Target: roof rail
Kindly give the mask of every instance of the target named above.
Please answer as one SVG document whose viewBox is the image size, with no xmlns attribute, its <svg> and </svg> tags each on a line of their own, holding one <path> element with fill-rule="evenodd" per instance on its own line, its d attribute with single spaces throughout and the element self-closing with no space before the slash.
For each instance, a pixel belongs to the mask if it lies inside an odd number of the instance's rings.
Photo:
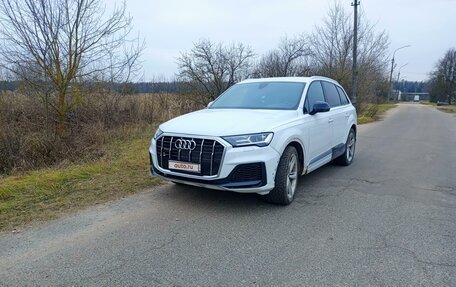
<svg viewBox="0 0 456 287">
<path fill-rule="evenodd" d="M 310 78 L 315 79 L 323 79 L 335 81 L 335 80 L 328 77 L 322 76 L 317 76 L 319 75 L 315 76 L 311 76 Z"/>
</svg>

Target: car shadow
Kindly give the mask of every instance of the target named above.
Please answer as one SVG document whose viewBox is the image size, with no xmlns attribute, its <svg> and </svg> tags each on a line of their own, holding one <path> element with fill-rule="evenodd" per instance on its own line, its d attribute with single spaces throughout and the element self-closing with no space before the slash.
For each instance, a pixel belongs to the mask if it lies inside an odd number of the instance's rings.
<svg viewBox="0 0 456 287">
<path fill-rule="evenodd" d="M 250 211 L 254 208 L 265 210 L 283 209 L 284 206 L 272 204 L 265 201 L 264 196 L 250 193 L 240 193 L 228 191 L 215 190 L 192 186 L 170 183 L 166 188 L 162 189 L 161 195 L 161 199 L 166 201 L 171 206 L 178 206 L 181 208 L 189 207 L 194 208 L 226 210 L 239 212 L 243 211 Z M 290 206 L 306 203 L 306 196 L 310 193 L 318 193 L 322 190 L 314 188 L 322 185 L 329 179 L 337 175 L 343 168 L 330 163 L 315 171 L 299 178 L 297 193 L 295 196 L 295 200 Z"/>
</svg>

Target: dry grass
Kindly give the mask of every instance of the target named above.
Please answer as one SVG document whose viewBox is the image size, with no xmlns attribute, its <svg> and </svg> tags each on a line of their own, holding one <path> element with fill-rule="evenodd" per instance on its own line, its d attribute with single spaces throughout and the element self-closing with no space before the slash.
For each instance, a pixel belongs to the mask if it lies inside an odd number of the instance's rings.
<svg viewBox="0 0 456 287">
<path fill-rule="evenodd" d="M 420 104 L 434 106 L 438 105 L 434 102 L 428 101 L 420 101 Z"/>
<path fill-rule="evenodd" d="M 18 172 L 68 163 L 77 163 L 94 160 L 104 156 L 102 146 L 115 140 L 128 138 L 139 127 L 164 121 L 177 115 L 191 111 L 197 108 L 189 98 L 173 94 L 152 94 L 130 95 L 95 94 L 86 98 L 82 105 L 78 106 L 75 110 L 68 113 L 66 134 L 63 138 L 56 136 L 56 126 L 55 115 L 42 104 L 39 99 L 15 93 L 2 93 L 0 99 L 0 174 L 14 174 Z"/>
<path fill-rule="evenodd" d="M 147 153 L 152 127 L 144 130 L 144 135 L 124 141 L 116 141 L 104 147 L 105 155 L 98 160 L 88 163 L 70 165 L 64 168 L 47 168 L 16 176 L 10 176 L 0 180 L 0 230 L 10 230 L 34 222 L 52 219 L 81 208 L 123 197 L 160 183 L 158 179 L 149 177 L 149 161 Z"/>
<path fill-rule="evenodd" d="M 430 105 L 435 107 L 439 110 L 448 113 L 456 113 L 456 105 L 452 104 L 453 105 L 447 105 L 437 106 L 437 103 L 432 102 L 428 101 L 422 101 L 419 103 L 426 105 Z"/>
<path fill-rule="evenodd" d="M 36 99 L 17 94 L 0 94 L 0 230 L 9 230 L 35 222 L 56 218 L 65 213 L 96 204 L 119 198 L 160 183 L 159 179 L 150 179 L 149 174 L 149 164 L 148 149 L 150 141 L 158 123 L 197 108 L 191 99 L 172 94 L 150 94 L 125 96 L 105 95 L 95 95 L 89 99 L 69 116 L 67 136 L 62 139 L 55 136 L 54 128 L 55 124 Z"/>
<path fill-rule="evenodd" d="M 395 103 L 386 103 L 384 104 L 367 104 L 363 106 L 361 111 L 358 115 L 358 124 L 363 124 L 373 122 L 378 120 L 381 116 L 383 114 L 388 110 L 393 108 L 397 106 Z"/>
<path fill-rule="evenodd" d="M 448 105 L 446 106 L 438 106 L 437 109 L 444 112 L 449 113 L 456 113 L 456 105 Z"/>
</svg>

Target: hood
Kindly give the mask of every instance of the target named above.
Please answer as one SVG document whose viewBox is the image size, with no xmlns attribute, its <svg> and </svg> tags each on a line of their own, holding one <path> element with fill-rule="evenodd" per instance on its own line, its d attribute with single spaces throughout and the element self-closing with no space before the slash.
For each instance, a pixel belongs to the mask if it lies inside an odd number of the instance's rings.
<svg viewBox="0 0 456 287">
<path fill-rule="evenodd" d="M 278 126 L 292 118 L 297 117 L 297 110 L 262 110 L 240 109 L 205 109 L 177 117 L 160 125 L 160 129 L 165 132 L 172 133 L 178 133 L 195 135 L 216 136 L 237 135 L 272 131 L 274 127 Z"/>
</svg>

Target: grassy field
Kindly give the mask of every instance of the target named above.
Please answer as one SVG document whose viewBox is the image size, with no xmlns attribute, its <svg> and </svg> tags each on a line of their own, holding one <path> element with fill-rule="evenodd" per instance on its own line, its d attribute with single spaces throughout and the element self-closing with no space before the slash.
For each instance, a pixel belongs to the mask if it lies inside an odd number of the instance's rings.
<svg viewBox="0 0 456 287">
<path fill-rule="evenodd" d="M 33 171 L 26 174 L 6 177 L 0 180 L 0 230 L 9 230 L 32 223 L 57 218 L 63 214 L 96 204 L 123 197 L 160 183 L 159 179 L 148 177 L 149 158 L 147 152 L 153 130 L 151 127 L 150 132 L 144 132 L 144 136 L 122 141 L 115 141 L 105 147 L 106 153 L 100 160 L 79 165 L 72 165 L 61 168 L 52 168 Z"/>
<path fill-rule="evenodd" d="M 396 107 L 396 103 L 387 103 L 385 104 L 381 104 L 377 105 L 371 104 L 364 108 L 364 112 L 358 114 L 358 124 L 363 124 L 373 122 L 379 119 L 382 114 L 386 112 L 386 111 L 395 107 Z"/>
</svg>

